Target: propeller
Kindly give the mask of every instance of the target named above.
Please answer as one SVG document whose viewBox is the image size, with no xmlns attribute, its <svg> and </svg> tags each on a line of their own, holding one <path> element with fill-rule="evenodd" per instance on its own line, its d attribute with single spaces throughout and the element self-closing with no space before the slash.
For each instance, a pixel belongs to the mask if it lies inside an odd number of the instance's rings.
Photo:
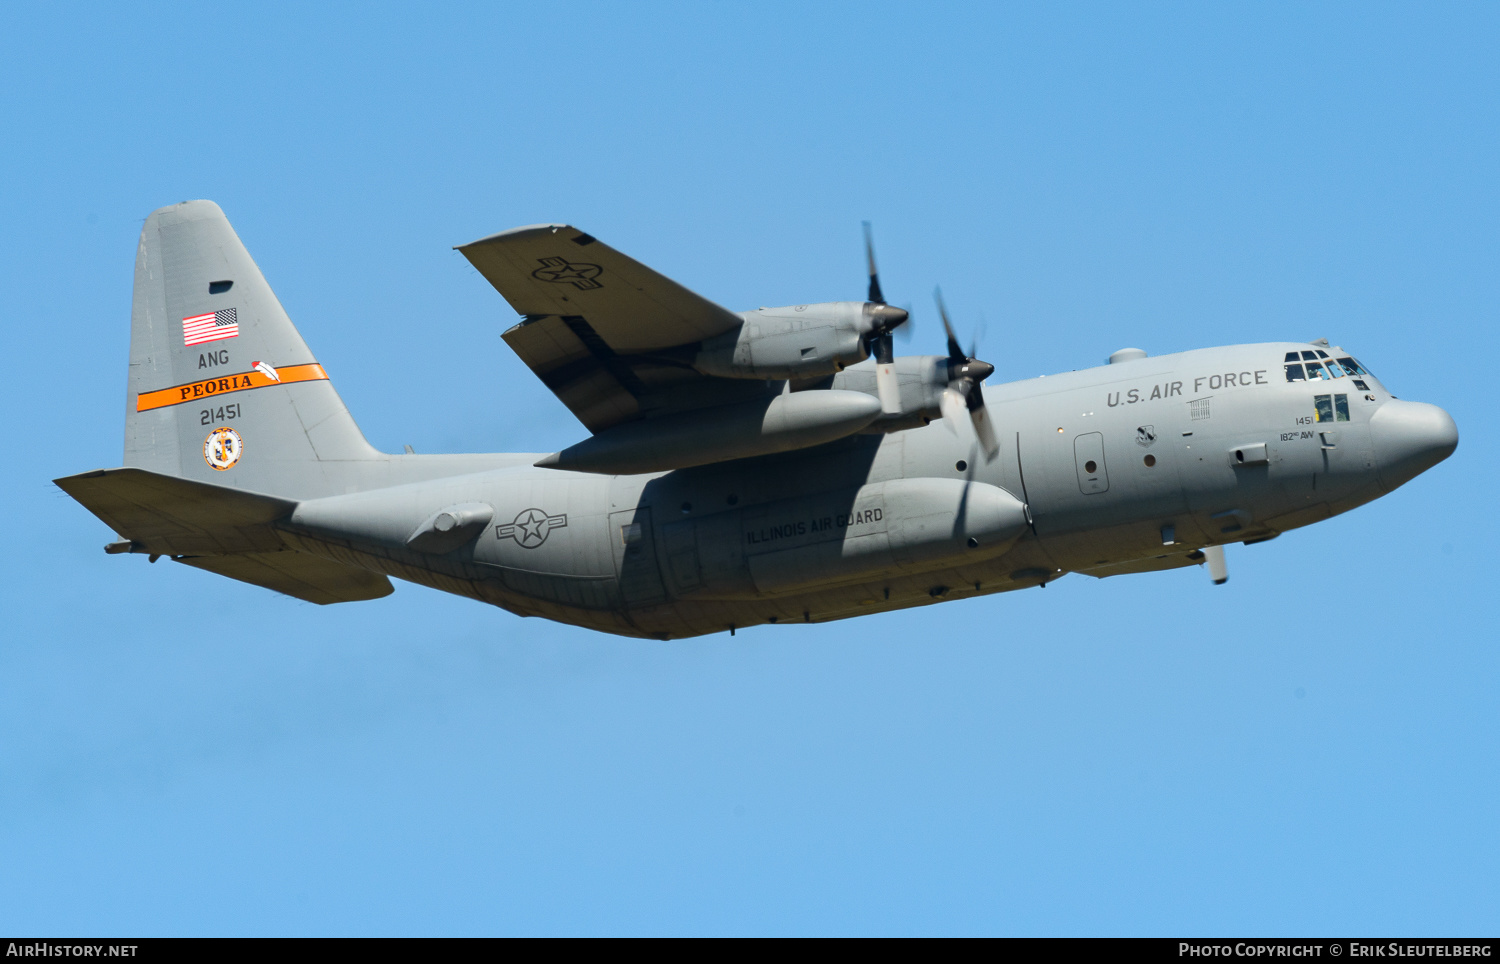
<svg viewBox="0 0 1500 964">
<path fill-rule="evenodd" d="M 866 349 L 875 357 L 877 389 L 883 414 L 898 414 L 902 411 L 899 383 L 895 370 L 892 333 L 909 319 L 907 310 L 887 304 L 881 287 L 876 263 L 870 222 L 864 221 L 863 226 L 869 278 L 868 297 L 865 312 L 872 320 L 872 326 L 866 336 Z"/>
<path fill-rule="evenodd" d="M 967 353 L 962 349 L 951 325 L 939 287 L 934 293 L 939 314 L 947 336 L 949 382 L 940 399 L 940 408 L 945 418 L 955 430 L 966 414 L 972 423 L 977 437 L 987 461 L 992 460 L 1000 449 L 982 396 L 982 382 L 995 371 L 993 365 L 973 357 L 978 345 L 972 345 Z"/>
</svg>

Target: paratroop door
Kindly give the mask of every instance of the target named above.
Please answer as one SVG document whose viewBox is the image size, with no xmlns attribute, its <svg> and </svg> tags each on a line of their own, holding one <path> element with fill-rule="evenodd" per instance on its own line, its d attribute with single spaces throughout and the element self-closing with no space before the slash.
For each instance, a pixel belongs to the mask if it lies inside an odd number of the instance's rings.
<svg viewBox="0 0 1500 964">
<path fill-rule="evenodd" d="M 1109 486 L 1104 454 L 1102 433 L 1088 433 L 1077 436 L 1074 443 L 1076 466 L 1080 489 L 1085 494 L 1095 494 L 1107 491 Z"/>
</svg>

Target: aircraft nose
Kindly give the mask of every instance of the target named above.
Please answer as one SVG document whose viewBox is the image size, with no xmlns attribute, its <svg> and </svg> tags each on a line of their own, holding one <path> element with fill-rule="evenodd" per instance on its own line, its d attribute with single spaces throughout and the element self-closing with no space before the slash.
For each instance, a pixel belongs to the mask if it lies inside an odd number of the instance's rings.
<svg viewBox="0 0 1500 964">
<path fill-rule="evenodd" d="M 1369 425 L 1381 481 L 1388 490 L 1393 490 L 1451 455 L 1458 445 L 1458 432 L 1455 422 L 1447 412 L 1435 405 L 1391 399 L 1378 408 L 1371 417 Z"/>
</svg>

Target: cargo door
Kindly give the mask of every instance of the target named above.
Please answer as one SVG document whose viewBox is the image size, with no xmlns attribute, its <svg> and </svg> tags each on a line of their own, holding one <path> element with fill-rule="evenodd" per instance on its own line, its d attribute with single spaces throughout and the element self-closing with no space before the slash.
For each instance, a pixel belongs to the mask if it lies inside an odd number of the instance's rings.
<svg viewBox="0 0 1500 964">
<path fill-rule="evenodd" d="M 664 599 L 665 591 L 657 561 L 649 506 L 610 513 L 610 530 L 613 541 L 616 573 L 626 606 L 652 604 Z"/>
<path fill-rule="evenodd" d="M 1085 433 L 1076 437 L 1074 443 L 1076 468 L 1080 490 L 1086 495 L 1102 493 L 1108 490 L 1109 484 L 1105 460 L 1102 433 Z"/>
</svg>

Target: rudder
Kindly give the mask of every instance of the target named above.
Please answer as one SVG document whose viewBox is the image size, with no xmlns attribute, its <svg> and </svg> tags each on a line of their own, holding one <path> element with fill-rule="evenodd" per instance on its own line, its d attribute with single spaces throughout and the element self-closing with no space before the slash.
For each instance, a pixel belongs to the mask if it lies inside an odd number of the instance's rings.
<svg viewBox="0 0 1500 964">
<path fill-rule="evenodd" d="M 384 457 L 369 445 L 219 207 L 211 201 L 196 200 L 161 208 L 148 216 L 140 238 L 135 272 L 124 456 L 124 465 L 223 486 L 305 498 L 341 491 L 339 466 Z"/>
</svg>

